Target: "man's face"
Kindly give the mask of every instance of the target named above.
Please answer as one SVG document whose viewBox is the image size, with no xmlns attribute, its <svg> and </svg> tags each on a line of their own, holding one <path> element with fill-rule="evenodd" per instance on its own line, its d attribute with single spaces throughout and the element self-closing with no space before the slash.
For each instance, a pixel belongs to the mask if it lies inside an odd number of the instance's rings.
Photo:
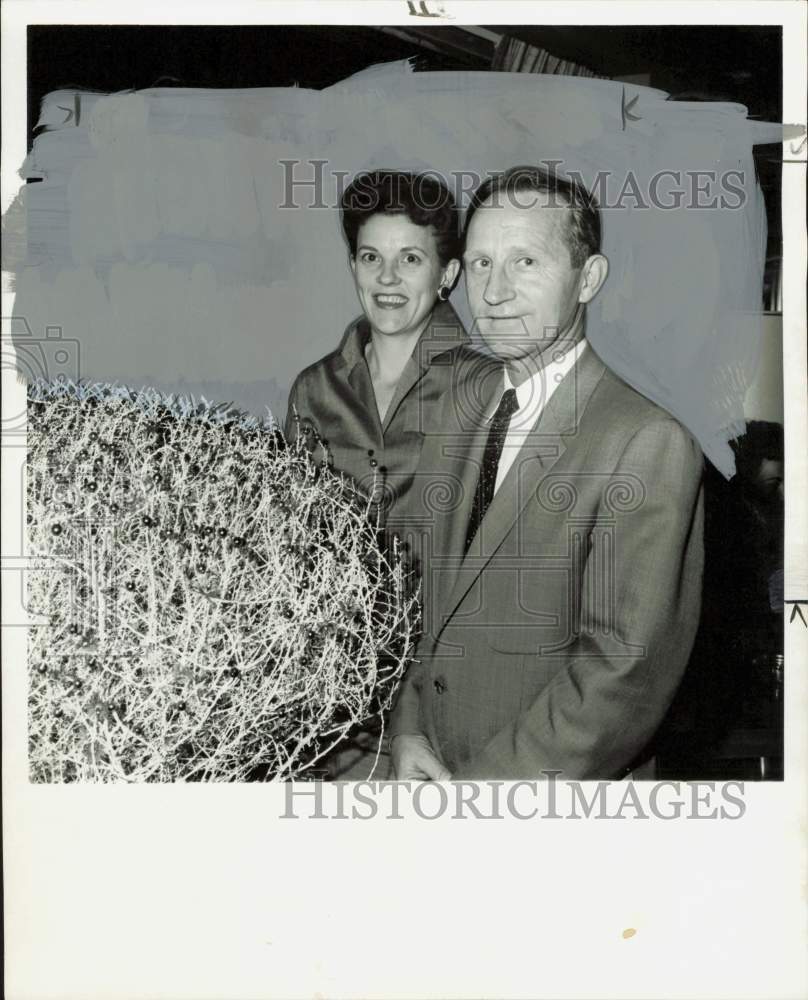
<svg viewBox="0 0 808 1000">
<path fill-rule="evenodd" d="M 464 257 L 466 283 L 472 315 L 483 337 L 494 352 L 506 361 L 545 351 L 572 322 L 579 302 L 581 271 L 572 267 L 565 235 L 569 220 L 568 207 L 548 202 L 547 197 L 527 191 L 523 200 L 531 203 L 530 207 L 520 207 L 501 196 L 498 204 L 484 203 L 474 214 L 468 232 Z"/>
</svg>

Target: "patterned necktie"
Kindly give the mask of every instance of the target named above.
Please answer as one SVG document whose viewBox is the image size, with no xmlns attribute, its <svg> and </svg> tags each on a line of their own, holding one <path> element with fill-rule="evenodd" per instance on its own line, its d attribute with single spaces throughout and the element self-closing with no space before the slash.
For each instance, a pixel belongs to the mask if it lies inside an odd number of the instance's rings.
<svg viewBox="0 0 808 1000">
<path fill-rule="evenodd" d="M 512 415 L 519 409 L 515 390 L 512 388 L 505 391 L 492 420 L 483 456 L 482 464 L 467 531 L 464 550 L 467 551 L 493 498 L 499 461 Z"/>
</svg>

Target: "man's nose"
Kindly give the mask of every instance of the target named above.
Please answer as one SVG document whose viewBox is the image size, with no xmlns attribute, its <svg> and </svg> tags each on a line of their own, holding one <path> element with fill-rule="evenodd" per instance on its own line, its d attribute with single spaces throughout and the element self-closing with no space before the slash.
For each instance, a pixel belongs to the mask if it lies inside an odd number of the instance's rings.
<svg viewBox="0 0 808 1000">
<path fill-rule="evenodd" d="M 491 272 L 486 283 L 483 295 L 484 301 L 489 305 L 497 305 L 508 300 L 513 297 L 513 290 L 505 272 L 504 268 L 492 268 Z"/>
</svg>

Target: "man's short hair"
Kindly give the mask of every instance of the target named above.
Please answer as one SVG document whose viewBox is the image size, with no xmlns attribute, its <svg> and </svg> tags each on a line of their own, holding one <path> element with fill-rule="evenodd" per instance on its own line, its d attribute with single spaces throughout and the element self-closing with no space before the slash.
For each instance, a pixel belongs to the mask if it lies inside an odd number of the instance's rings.
<svg viewBox="0 0 808 1000">
<path fill-rule="evenodd" d="M 465 217 L 464 243 L 467 237 L 471 220 L 482 203 L 493 197 L 496 203 L 507 203 L 508 197 L 519 192 L 530 191 L 551 195 L 551 204 L 567 205 L 568 210 L 568 223 L 566 227 L 566 239 L 572 267 L 581 268 L 589 257 L 600 252 L 601 240 L 601 225 L 599 208 L 593 195 L 577 180 L 563 176 L 545 168 L 532 166 L 515 166 L 501 174 L 493 175 L 483 182 L 473 195 Z"/>
<path fill-rule="evenodd" d="M 427 173 L 418 174 L 400 171 L 380 170 L 359 174 L 346 189 L 341 200 L 342 226 L 352 257 L 356 254 L 358 234 L 362 224 L 375 214 L 404 215 L 415 225 L 431 228 L 435 236 L 440 264 L 445 267 L 451 260 L 460 258 L 460 215 L 453 197 L 444 183 L 436 175 Z"/>
</svg>

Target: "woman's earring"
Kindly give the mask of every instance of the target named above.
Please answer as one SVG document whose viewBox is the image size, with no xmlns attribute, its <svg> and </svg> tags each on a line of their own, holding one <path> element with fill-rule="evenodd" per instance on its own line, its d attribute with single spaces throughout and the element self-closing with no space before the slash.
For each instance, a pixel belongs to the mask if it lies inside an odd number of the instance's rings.
<svg viewBox="0 0 808 1000">
<path fill-rule="evenodd" d="M 443 302 L 448 301 L 450 293 L 449 288 L 445 285 L 441 285 L 438 290 L 438 299 Z"/>
</svg>

